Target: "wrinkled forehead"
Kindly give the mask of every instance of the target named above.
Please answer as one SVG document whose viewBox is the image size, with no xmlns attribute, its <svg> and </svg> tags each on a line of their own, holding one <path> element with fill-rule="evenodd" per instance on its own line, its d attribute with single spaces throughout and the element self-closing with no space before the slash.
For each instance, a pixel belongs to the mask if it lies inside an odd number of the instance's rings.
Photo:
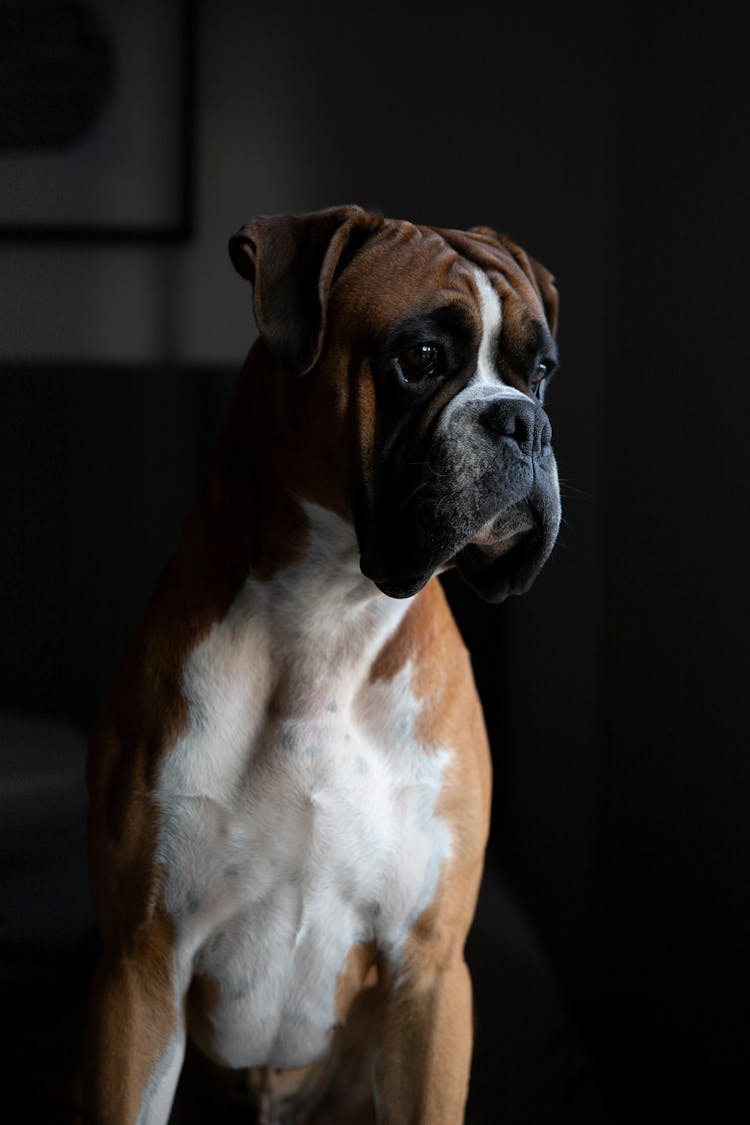
<svg viewBox="0 0 750 1125">
<path fill-rule="evenodd" d="M 388 221 L 378 234 L 367 243 L 346 267 L 333 287 L 329 305 L 329 320 L 337 320 L 341 315 L 364 330 L 377 334 L 388 331 L 395 322 L 407 316 L 415 316 L 451 305 L 460 305 L 480 333 L 487 310 L 488 296 L 493 293 L 499 302 L 503 336 L 518 337 L 526 333 L 531 321 L 545 325 L 544 311 L 538 292 L 511 256 L 504 250 L 482 244 L 478 261 L 466 254 L 466 235 L 460 251 L 448 241 L 452 232 L 441 232 L 407 222 Z"/>
</svg>

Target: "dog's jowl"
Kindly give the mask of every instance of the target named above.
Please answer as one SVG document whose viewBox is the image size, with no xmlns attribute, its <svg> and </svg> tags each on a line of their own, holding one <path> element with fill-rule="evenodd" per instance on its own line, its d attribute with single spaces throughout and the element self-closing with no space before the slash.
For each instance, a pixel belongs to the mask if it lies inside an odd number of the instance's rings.
<svg viewBox="0 0 750 1125">
<path fill-rule="evenodd" d="M 509 240 L 486 228 L 460 231 L 419 226 L 348 206 L 302 216 L 257 218 L 230 240 L 231 261 L 249 283 L 259 335 L 242 371 L 204 490 L 113 677 L 90 753 L 90 862 L 103 949 L 91 997 L 83 1117 L 96 1125 L 161 1125 L 167 1121 L 186 1052 L 210 1073 L 240 1072 L 260 1122 L 449 1124 L 463 1120 L 472 1045 L 471 984 L 462 952 L 475 907 L 489 822 L 491 762 L 469 661 L 435 574 L 454 566 L 480 596 L 493 602 L 528 589 L 553 548 L 560 517 L 557 473 L 543 397 L 556 363 L 556 291 L 549 273 Z"/>
</svg>

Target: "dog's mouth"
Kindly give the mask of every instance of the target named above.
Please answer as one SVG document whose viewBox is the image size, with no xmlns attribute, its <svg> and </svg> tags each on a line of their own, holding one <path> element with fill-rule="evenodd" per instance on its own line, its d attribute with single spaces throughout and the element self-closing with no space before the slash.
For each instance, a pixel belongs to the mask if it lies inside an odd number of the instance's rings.
<svg viewBox="0 0 750 1125">
<path fill-rule="evenodd" d="M 527 504 L 522 504 L 512 511 L 489 521 L 478 530 L 468 543 L 437 570 L 455 566 L 464 581 L 486 602 L 500 602 L 510 595 L 525 593 L 529 589 L 547 557 L 552 544 L 547 544 L 531 509 Z M 434 567 L 411 574 L 387 575 L 369 572 L 363 563 L 362 570 L 386 595 L 396 598 L 410 597 L 418 593 L 435 572 Z"/>
<path fill-rule="evenodd" d="M 400 576 L 395 578 L 377 574 L 369 570 L 365 564 L 361 563 L 361 570 L 364 575 L 372 580 L 381 592 L 392 598 L 401 599 L 412 597 L 422 589 L 432 576 L 433 572 L 423 572 L 410 576 Z"/>
<path fill-rule="evenodd" d="M 488 522 L 452 560 L 464 581 L 486 602 L 500 602 L 510 595 L 523 594 L 529 589 L 547 556 L 537 522 L 530 508 L 524 504 L 509 514 Z"/>
<path fill-rule="evenodd" d="M 455 566 L 463 579 L 483 600 L 493 603 L 501 602 L 511 595 L 521 595 L 529 590 L 542 564 L 541 537 L 531 532 L 515 535 L 500 554 L 477 544 L 469 544 L 454 558 Z"/>
</svg>

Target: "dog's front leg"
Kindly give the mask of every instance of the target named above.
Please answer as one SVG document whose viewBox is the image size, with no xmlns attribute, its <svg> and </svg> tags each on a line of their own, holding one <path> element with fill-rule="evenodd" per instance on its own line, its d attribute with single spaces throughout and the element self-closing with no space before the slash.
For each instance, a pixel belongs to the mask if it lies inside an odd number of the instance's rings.
<svg viewBox="0 0 750 1125">
<path fill-rule="evenodd" d="M 382 1044 L 376 1060 L 374 1079 L 378 1125 L 458 1125 L 463 1121 L 472 1050 L 472 999 L 470 975 L 462 956 L 458 955 L 446 965 L 421 972 L 412 972 L 398 984 L 395 980 L 387 999 Z"/>
<path fill-rule="evenodd" d="M 171 951 L 150 934 L 126 952 L 103 955 L 93 982 L 87 1036 L 84 1084 L 84 1125 L 166 1125 L 185 1051 L 184 993 L 187 982 L 177 981 Z"/>
</svg>

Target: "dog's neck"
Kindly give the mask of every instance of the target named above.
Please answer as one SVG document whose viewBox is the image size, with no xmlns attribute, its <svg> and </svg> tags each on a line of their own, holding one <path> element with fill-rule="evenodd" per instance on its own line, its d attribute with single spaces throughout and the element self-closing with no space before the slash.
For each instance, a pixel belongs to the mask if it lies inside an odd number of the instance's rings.
<svg viewBox="0 0 750 1125">
<path fill-rule="evenodd" d="M 316 441 L 312 419 L 306 428 L 297 408 L 298 386 L 290 387 L 288 375 L 273 369 L 263 347 L 255 347 L 239 381 L 205 489 L 188 522 L 175 562 L 181 614 L 197 620 L 200 633 L 217 628 L 252 642 L 271 698 L 276 689 L 302 699 L 322 697 L 343 667 L 353 692 L 407 612 L 412 599 L 395 600 L 386 596 L 360 570 L 357 537 L 344 503 L 335 511 L 316 496 L 320 481 L 310 481 L 297 467 L 309 462 L 310 445 Z M 278 439 L 292 409 L 301 447 Z M 293 704 L 285 693 L 282 703 L 288 710 Z"/>
<path fill-rule="evenodd" d="M 300 560 L 279 570 L 267 581 L 249 577 L 230 612 L 238 623 L 253 620 L 261 629 L 275 687 L 276 705 L 283 705 L 286 714 L 311 706 L 322 708 L 330 702 L 333 684 L 338 692 L 354 695 L 368 676 L 378 653 L 401 623 L 411 603 L 411 599 L 397 601 L 382 594 L 360 571 L 358 546 L 353 528 L 332 512 L 312 503 L 302 504 L 308 525 L 306 549 Z"/>
<path fill-rule="evenodd" d="M 321 496 L 325 483 L 299 468 L 311 463 L 310 450 L 317 440 L 313 419 L 306 419 L 298 404 L 300 385 L 291 385 L 289 376 L 275 368 L 263 344 L 254 346 L 239 380 L 203 495 L 191 515 L 179 553 L 194 573 L 196 556 L 203 558 L 204 594 L 218 609 L 214 620 L 231 619 L 240 631 L 251 619 L 264 635 L 261 645 L 275 669 L 270 677 L 285 676 L 284 667 L 295 665 L 303 680 L 325 679 L 340 665 L 369 664 L 403 618 L 411 601 L 388 598 L 360 571 L 357 536 L 346 503 Z M 278 439 L 291 422 L 297 432 L 296 443 Z M 326 652 L 327 670 L 322 669 L 320 653 Z"/>
<path fill-rule="evenodd" d="M 369 679 L 377 657 L 402 622 L 414 599 L 395 600 L 386 596 L 360 571 L 358 545 L 353 527 L 336 514 L 316 504 L 294 499 L 305 521 L 304 533 L 292 560 L 263 575 L 250 565 L 204 637 L 194 659 L 218 667 L 234 661 L 253 669 L 254 695 L 270 721 L 276 713 L 301 718 L 324 714 L 328 710 L 350 707 Z"/>
</svg>

